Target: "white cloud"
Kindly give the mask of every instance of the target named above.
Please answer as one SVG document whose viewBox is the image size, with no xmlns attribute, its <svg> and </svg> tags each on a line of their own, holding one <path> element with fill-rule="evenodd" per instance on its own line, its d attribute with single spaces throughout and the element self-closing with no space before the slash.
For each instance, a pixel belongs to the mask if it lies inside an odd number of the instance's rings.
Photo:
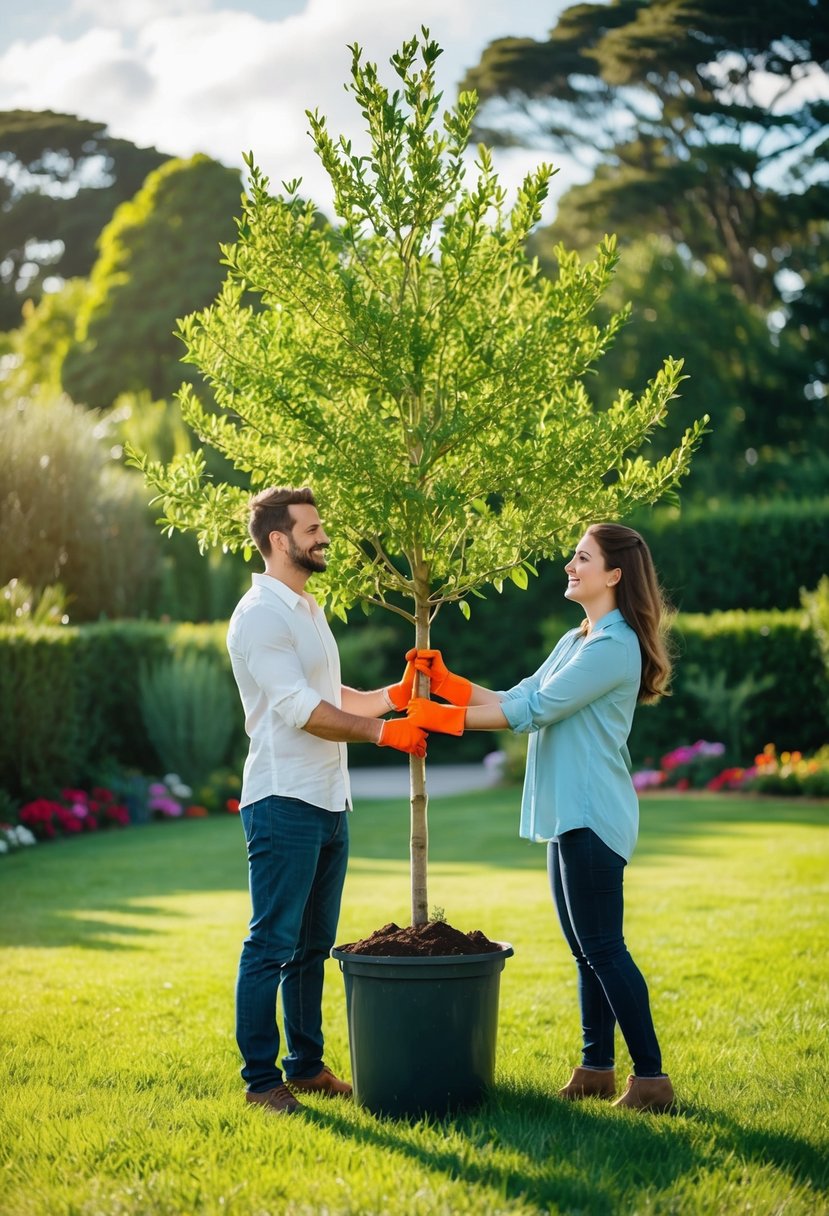
<svg viewBox="0 0 829 1216">
<path fill-rule="evenodd" d="M 122 6 L 107 0 L 74 0 L 73 15 L 92 17 L 98 24 L 77 38 L 46 37 L 13 44 L 0 59 L 0 108 L 60 109 L 107 123 L 113 134 L 181 156 L 203 150 L 229 164 L 241 164 L 242 153 L 250 149 L 275 183 L 302 176 L 304 193 L 327 207 L 330 194 L 327 177 L 317 162 L 307 132 L 306 108 L 326 114 L 331 132 L 359 138 L 362 120 L 354 100 L 342 89 L 351 68 L 348 43 L 359 42 L 367 58 L 378 62 L 384 80 L 393 86 L 395 77 L 387 61 L 403 40 L 425 25 L 445 50 L 436 68 L 447 105 L 453 100 L 457 82 L 491 39 L 509 33 L 542 37 L 566 1 L 541 5 L 532 0 L 325 0 L 309 0 L 303 11 L 279 20 L 210 5 L 206 0 L 133 0 Z M 543 157 L 539 153 L 514 151 L 498 155 L 505 184 L 510 188 Z"/>
<path fill-rule="evenodd" d="M 109 0 L 72 0 L 69 11 L 69 18 L 91 21 L 95 24 L 127 29 L 141 28 L 151 21 L 160 17 L 205 12 L 211 8 L 210 0 L 130 0 L 126 3 L 117 4 Z"/>
</svg>

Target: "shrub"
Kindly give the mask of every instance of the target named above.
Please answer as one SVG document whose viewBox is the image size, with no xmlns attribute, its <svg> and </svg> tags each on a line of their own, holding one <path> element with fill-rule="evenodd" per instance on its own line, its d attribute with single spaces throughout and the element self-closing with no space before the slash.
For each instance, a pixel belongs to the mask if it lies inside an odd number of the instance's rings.
<svg viewBox="0 0 829 1216">
<path fill-rule="evenodd" d="M 829 745 L 822 747 L 813 756 L 804 756 L 798 751 L 778 753 L 774 745 L 768 744 L 755 759 L 755 765 L 743 787 L 753 791 L 770 794 L 797 795 L 816 797 L 829 797 Z"/>
<path fill-rule="evenodd" d="M 208 655 L 217 666 L 225 666 L 230 681 L 229 664 L 224 641 L 226 625 L 172 625 L 153 622 L 123 621 L 60 627 L 0 627 L 0 788 L 22 797 L 54 796 L 63 786 L 75 786 L 97 779 L 110 763 L 144 772 L 156 771 L 159 762 L 144 727 L 139 702 L 138 672 L 142 663 L 152 664 L 190 653 Z M 240 707 L 235 714 L 231 751 L 234 761 L 241 755 L 245 736 Z"/>
<path fill-rule="evenodd" d="M 822 661 L 825 678 L 823 682 L 823 698 L 825 711 L 829 714 L 829 575 L 824 575 L 819 582 L 817 588 L 811 592 L 804 589 L 801 592 L 801 599 L 808 623 L 816 642 L 817 649 Z"/>
<path fill-rule="evenodd" d="M 0 476 L 0 585 L 17 578 L 39 590 L 60 580 L 70 598 L 70 615 L 77 620 L 90 620 L 102 616 L 138 615 L 151 604 L 157 580 L 159 543 L 146 502 L 146 492 L 140 479 L 114 462 L 109 423 L 99 415 L 85 411 L 64 398 L 48 402 L 24 401 L 0 404 L 0 421 L 4 448 Z"/>
<path fill-rule="evenodd" d="M 680 514 L 674 509 L 661 508 L 633 518 L 631 523 L 642 530 L 650 548 L 661 580 L 674 604 L 684 612 L 703 613 L 734 609 L 752 610 L 797 608 L 800 603 L 800 583 L 803 568 L 829 571 L 829 497 L 796 500 L 791 498 L 760 502 L 745 499 L 718 505 L 683 508 Z M 784 560 L 796 536 L 799 558 L 797 563 Z M 768 577 L 768 557 L 775 557 L 773 578 Z"/>
<path fill-rule="evenodd" d="M 225 642 L 226 624 L 197 625 L 131 621 L 60 627 L 0 626 L 0 788 L 17 797 L 53 796 L 61 787 L 97 783 L 109 760 L 124 769 L 154 772 L 159 762 L 141 716 L 138 672 L 143 662 L 150 667 L 190 654 L 206 656 L 232 687 Z M 739 689 L 750 677 L 755 690 L 738 705 L 743 756 L 756 754 L 771 737 L 785 750 L 813 751 L 829 737 L 829 701 L 819 645 L 805 612 L 718 613 L 713 615 L 677 617 L 674 634 L 678 652 L 673 696 L 637 711 L 629 749 L 637 767 L 650 767 L 680 740 L 729 739 L 735 703 L 722 698 L 709 704 L 699 695 L 701 680 L 722 681 L 724 689 Z M 344 683 L 369 688 L 399 675 L 403 657 L 392 631 L 369 623 L 343 647 Z M 492 670 L 481 655 L 481 671 L 468 668 L 447 648 L 447 658 L 456 669 L 493 687 L 506 687 L 535 667 L 544 654 L 540 642 L 531 662 L 515 650 L 509 672 Z M 430 758 L 451 762 L 481 757 L 494 747 L 491 734 L 469 732 L 478 750 L 462 755 L 455 739 L 430 740 Z M 247 745 L 241 707 L 231 690 L 229 763 L 238 773 Z M 354 753 L 364 763 L 384 759 L 383 750 L 368 747 Z M 557 618 L 547 631 L 550 646 L 571 622 Z M 524 643 L 519 628 L 502 631 L 518 648 Z M 457 638 L 472 636 L 458 617 Z M 179 758 L 166 767 L 180 772 Z M 215 756 L 209 770 L 220 766 Z M 523 754 L 524 740 L 515 745 Z"/>
<path fill-rule="evenodd" d="M 809 750 L 819 747 L 827 737 L 829 722 L 824 689 L 825 677 L 815 636 L 803 611 L 751 612 L 734 611 L 707 615 L 678 615 L 673 631 L 676 659 L 673 694 L 655 706 L 640 707 L 635 718 L 629 747 L 636 763 L 646 765 L 676 745 L 676 740 L 723 739 L 730 743 L 735 734 L 733 715 L 739 713 L 739 736 L 742 755 L 729 757 L 733 763 L 759 752 L 769 738 L 774 738 L 782 748 Z M 701 680 L 736 691 L 734 699 L 700 697 Z M 751 680 L 749 697 L 735 696 Z"/>
<path fill-rule="evenodd" d="M 0 624 L 30 623 L 37 625 L 58 625 L 68 623 L 67 604 L 67 593 L 60 583 L 36 590 L 17 578 L 13 578 L 0 591 Z"/>
<path fill-rule="evenodd" d="M 153 665 L 142 664 L 139 673 L 139 700 L 144 728 L 165 771 L 181 773 L 188 786 L 199 784 L 226 761 L 234 730 L 234 721 L 239 711 L 227 674 L 205 655 L 191 652 Z"/>
</svg>

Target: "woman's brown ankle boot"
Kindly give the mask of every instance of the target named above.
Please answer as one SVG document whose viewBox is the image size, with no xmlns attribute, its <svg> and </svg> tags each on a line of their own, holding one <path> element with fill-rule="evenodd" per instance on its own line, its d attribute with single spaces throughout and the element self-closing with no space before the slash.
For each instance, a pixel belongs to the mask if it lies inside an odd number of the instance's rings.
<svg viewBox="0 0 829 1216">
<path fill-rule="evenodd" d="M 667 1113 L 673 1109 L 675 1102 L 673 1087 L 668 1076 L 648 1078 L 642 1078 L 630 1075 L 627 1081 L 627 1087 L 622 1096 L 613 1103 L 614 1106 L 649 1111 L 656 1113 Z"/>
<path fill-rule="evenodd" d="M 608 1100 L 614 1097 L 616 1088 L 615 1079 L 615 1070 L 599 1070 L 580 1067 L 575 1067 L 567 1085 L 558 1091 L 558 1096 L 567 1100 L 580 1100 L 590 1097 L 595 1097 Z"/>
</svg>

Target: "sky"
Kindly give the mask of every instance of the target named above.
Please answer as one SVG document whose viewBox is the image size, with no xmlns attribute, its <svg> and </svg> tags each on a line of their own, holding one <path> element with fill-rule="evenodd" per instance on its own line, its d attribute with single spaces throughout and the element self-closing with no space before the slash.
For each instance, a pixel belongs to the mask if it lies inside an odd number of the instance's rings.
<svg viewBox="0 0 829 1216">
<path fill-rule="evenodd" d="M 0 0 L 0 109 L 52 109 L 107 123 L 111 133 L 180 157 L 202 151 L 229 165 L 242 166 L 242 153 L 250 150 L 275 185 L 301 176 L 302 193 L 330 213 L 329 181 L 316 159 L 307 130 L 306 109 L 317 109 L 328 118 L 330 133 L 359 138 L 363 118 L 344 86 L 350 74 L 350 43 L 360 43 L 368 59 L 379 64 L 383 81 L 392 87 L 397 80 L 388 64 L 389 56 L 424 24 L 444 50 L 436 73 L 447 103 L 454 99 L 457 84 L 492 39 L 508 35 L 543 38 L 569 0 Z M 498 150 L 495 161 L 503 185 L 512 193 L 526 172 L 548 157 L 541 150 Z M 585 171 L 559 159 L 545 219 L 553 219 L 555 200 L 570 183 L 584 179 Z"/>
</svg>

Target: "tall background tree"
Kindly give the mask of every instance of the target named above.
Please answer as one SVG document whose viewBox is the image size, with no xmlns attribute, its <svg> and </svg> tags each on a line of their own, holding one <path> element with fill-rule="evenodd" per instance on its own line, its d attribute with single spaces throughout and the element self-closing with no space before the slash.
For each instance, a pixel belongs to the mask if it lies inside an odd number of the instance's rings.
<svg viewBox="0 0 829 1216">
<path fill-rule="evenodd" d="M 96 241 L 118 205 L 134 195 L 150 172 L 168 158 L 154 148 L 141 148 L 110 135 L 105 124 L 51 111 L 12 110 L 0 114 L 0 331 L 18 326 L 23 302 L 27 299 L 39 300 L 46 278 L 66 279 L 87 276 L 97 256 Z"/>
<path fill-rule="evenodd" d="M 101 235 L 98 258 L 92 270 L 88 292 L 77 317 L 75 338 L 66 355 L 62 371 L 63 386 L 74 400 L 93 407 L 108 407 L 121 392 L 147 390 L 153 398 L 171 397 L 187 372 L 180 361 L 183 350 L 174 332 L 178 316 L 205 305 L 214 295 L 223 277 L 218 261 L 219 244 L 232 238 L 241 192 L 241 174 L 201 154 L 186 160 L 170 160 L 150 174 L 134 198 L 120 205 Z"/>
<path fill-rule="evenodd" d="M 624 254 L 619 289 L 630 288 L 639 302 L 631 328 L 621 336 L 609 363 L 624 383 L 636 383 L 655 346 L 680 345 L 687 354 L 686 414 L 693 416 L 704 402 L 713 419 L 712 454 L 695 472 L 696 484 L 706 493 L 725 483 L 759 491 L 803 488 L 825 474 L 825 464 L 810 481 L 802 466 L 829 436 L 825 350 L 825 276 L 829 235 L 829 187 L 825 173 L 829 104 L 825 72 L 829 55 L 829 23 L 817 0 L 775 0 L 739 7 L 703 0 L 614 0 L 609 4 L 578 4 L 564 11 L 546 42 L 511 38 L 492 43 L 465 79 L 483 98 L 478 131 L 496 142 L 528 142 L 587 161 L 591 179 L 564 194 L 553 229 L 539 235 L 537 248 L 549 266 L 558 239 L 586 248 L 605 231 L 618 232 Z"/>
</svg>

